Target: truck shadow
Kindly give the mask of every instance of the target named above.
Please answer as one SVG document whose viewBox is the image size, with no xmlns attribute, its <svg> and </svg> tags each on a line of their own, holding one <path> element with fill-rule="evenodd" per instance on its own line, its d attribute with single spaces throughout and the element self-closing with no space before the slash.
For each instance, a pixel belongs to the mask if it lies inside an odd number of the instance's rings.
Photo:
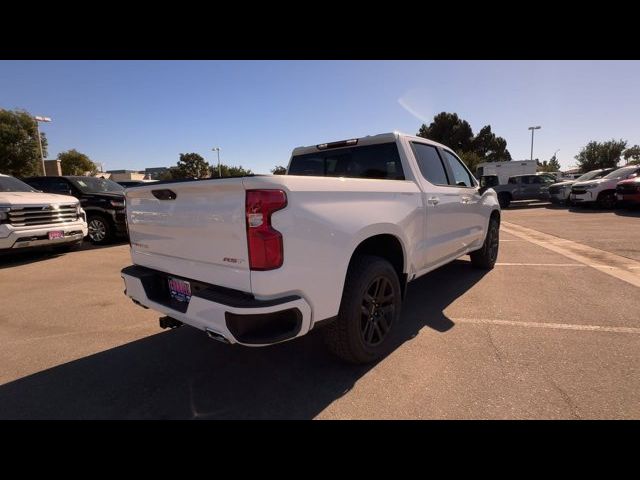
<svg viewBox="0 0 640 480">
<path fill-rule="evenodd" d="M 72 255 L 76 252 L 91 250 L 99 250 L 127 244 L 128 240 L 118 239 L 105 245 L 94 245 L 88 241 L 84 241 L 77 247 L 70 251 L 63 251 L 54 249 L 49 247 L 37 248 L 29 248 L 16 252 L 10 252 L 0 255 L 0 269 L 20 266 L 51 259 L 66 255 Z"/>
<path fill-rule="evenodd" d="M 184 327 L 154 335 L 34 374 L 0 386 L 0 419 L 311 419 L 347 392 L 375 365 L 355 366 L 342 363 L 326 352 L 319 330 L 295 341 L 266 348 L 231 347 L 214 342 L 195 329 Z M 444 309 L 481 280 L 485 272 L 472 269 L 469 262 L 458 260 L 410 284 L 394 345 L 394 350 L 419 333 L 425 326 L 429 328 L 424 334 L 439 334 L 454 327 L 454 323 L 443 313 Z"/>
</svg>

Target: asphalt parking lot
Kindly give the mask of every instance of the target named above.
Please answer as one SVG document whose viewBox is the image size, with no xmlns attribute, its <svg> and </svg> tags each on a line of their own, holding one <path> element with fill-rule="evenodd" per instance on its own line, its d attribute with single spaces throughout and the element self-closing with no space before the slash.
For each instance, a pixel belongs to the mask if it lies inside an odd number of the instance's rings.
<svg viewBox="0 0 640 480">
<path fill-rule="evenodd" d="M 513 208 L 504 211 L 498 265 L 489 273 L 473 270 L 465 257 L 410 284 L 394 351 L 377 365 L 361 367 L 344 365 L 327 354 L 318 334 L 272 347 L 257 349 L 223 346 L 188 326 L 172 331 L 159 330 L 157 313 L 137 307 L 124 295 L 119 270 L 129 264 L 128 244 L 83 249 L 64 255 L 30 254 L 0 259 L 0 419 L 263 419 L 522 418 L 527 419 L 640 418 L 640 212 L 542 208 Z"/>
</svg>

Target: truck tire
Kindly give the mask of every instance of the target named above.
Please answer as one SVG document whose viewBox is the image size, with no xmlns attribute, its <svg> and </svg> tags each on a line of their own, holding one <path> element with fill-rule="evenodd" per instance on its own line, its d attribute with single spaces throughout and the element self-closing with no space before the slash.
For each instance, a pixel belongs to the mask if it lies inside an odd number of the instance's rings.
<svg viewBox="0 0 640 480">
<path fill-rule="evenodd" d="M 473 267 L 486 270 L 490 270 L 494 268 L 495 263 L 497 259 L 499 246 L 499 222 L 497 218 L 492 216 L 490 219 L 485 239 L 481 248 L 480 249 L 470 253 L 471 262 Z"/>
<path fill-rule="evenodd" d="M 96 245 L 103 245 L 109 243 L 112 238 L 112 228 L 109 221 L 103 215 L 89 215 L 87 222 L 88 226 L 88 237 L 91 242 Z"/>
<path fill-rule="evenodd" d="M 361 364 L 373 362 L 383 357 L 390 350 L 392 333 L 399 320 L 402 301 L 400 283 L 396 271 L 388 261 L 380 257 L 367 255 L 360 255 L 353 260 L 346 277 L 338 318 L 324 329 L 325 341 L 330 351 L 348 363 Z"/>
<path fill-rule="evenodd" d="M 605 209 L 614 209 L 616 202 L 616 196 L 614 192 L 610 191 L 601 192 L 598 196 L 597 203 L 598 207 Z"/>
<path fill-rule="evenodd" d="M 498 201 L 501 208 L 508 208 L 511 202 L 511 197 L 510 193 L 502 192 L 498 194 Z"/>
</svg>

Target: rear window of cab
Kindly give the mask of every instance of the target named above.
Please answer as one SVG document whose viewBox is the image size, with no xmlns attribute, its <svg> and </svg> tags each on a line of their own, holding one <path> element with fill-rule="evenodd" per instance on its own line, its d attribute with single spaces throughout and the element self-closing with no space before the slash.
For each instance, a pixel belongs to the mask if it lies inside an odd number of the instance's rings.
<svg viewBox="0 0 640 480">
<path fill-rule="evenodd" d="M 287 175 L 318 176 L 358 178 L 397 180 L 405 179 L 397 146 L 395 142 L 335 149 L 321 150 L 317 152 L 292 156 Z"/>
</svg>

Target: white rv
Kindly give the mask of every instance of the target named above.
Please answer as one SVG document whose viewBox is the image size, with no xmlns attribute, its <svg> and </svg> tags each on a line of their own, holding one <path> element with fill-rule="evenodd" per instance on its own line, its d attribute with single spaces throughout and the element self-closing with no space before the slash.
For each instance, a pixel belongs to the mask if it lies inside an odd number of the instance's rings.
<svg viewBox="0 0 640 480">
<path fill-rule="evenodd" d="M 506 184 L 511 176 L 527 174 L 535 174 L 537 170 L 537 164 L 536 160 L 524 160 L 522 161 L 510 161 L 488 162 L 483 162 L 478 164 L 476 170 L 476 178 L 480 179 L 483 175 L 497 175 L 499 179 L 499 184 Z"/>
</svg>

